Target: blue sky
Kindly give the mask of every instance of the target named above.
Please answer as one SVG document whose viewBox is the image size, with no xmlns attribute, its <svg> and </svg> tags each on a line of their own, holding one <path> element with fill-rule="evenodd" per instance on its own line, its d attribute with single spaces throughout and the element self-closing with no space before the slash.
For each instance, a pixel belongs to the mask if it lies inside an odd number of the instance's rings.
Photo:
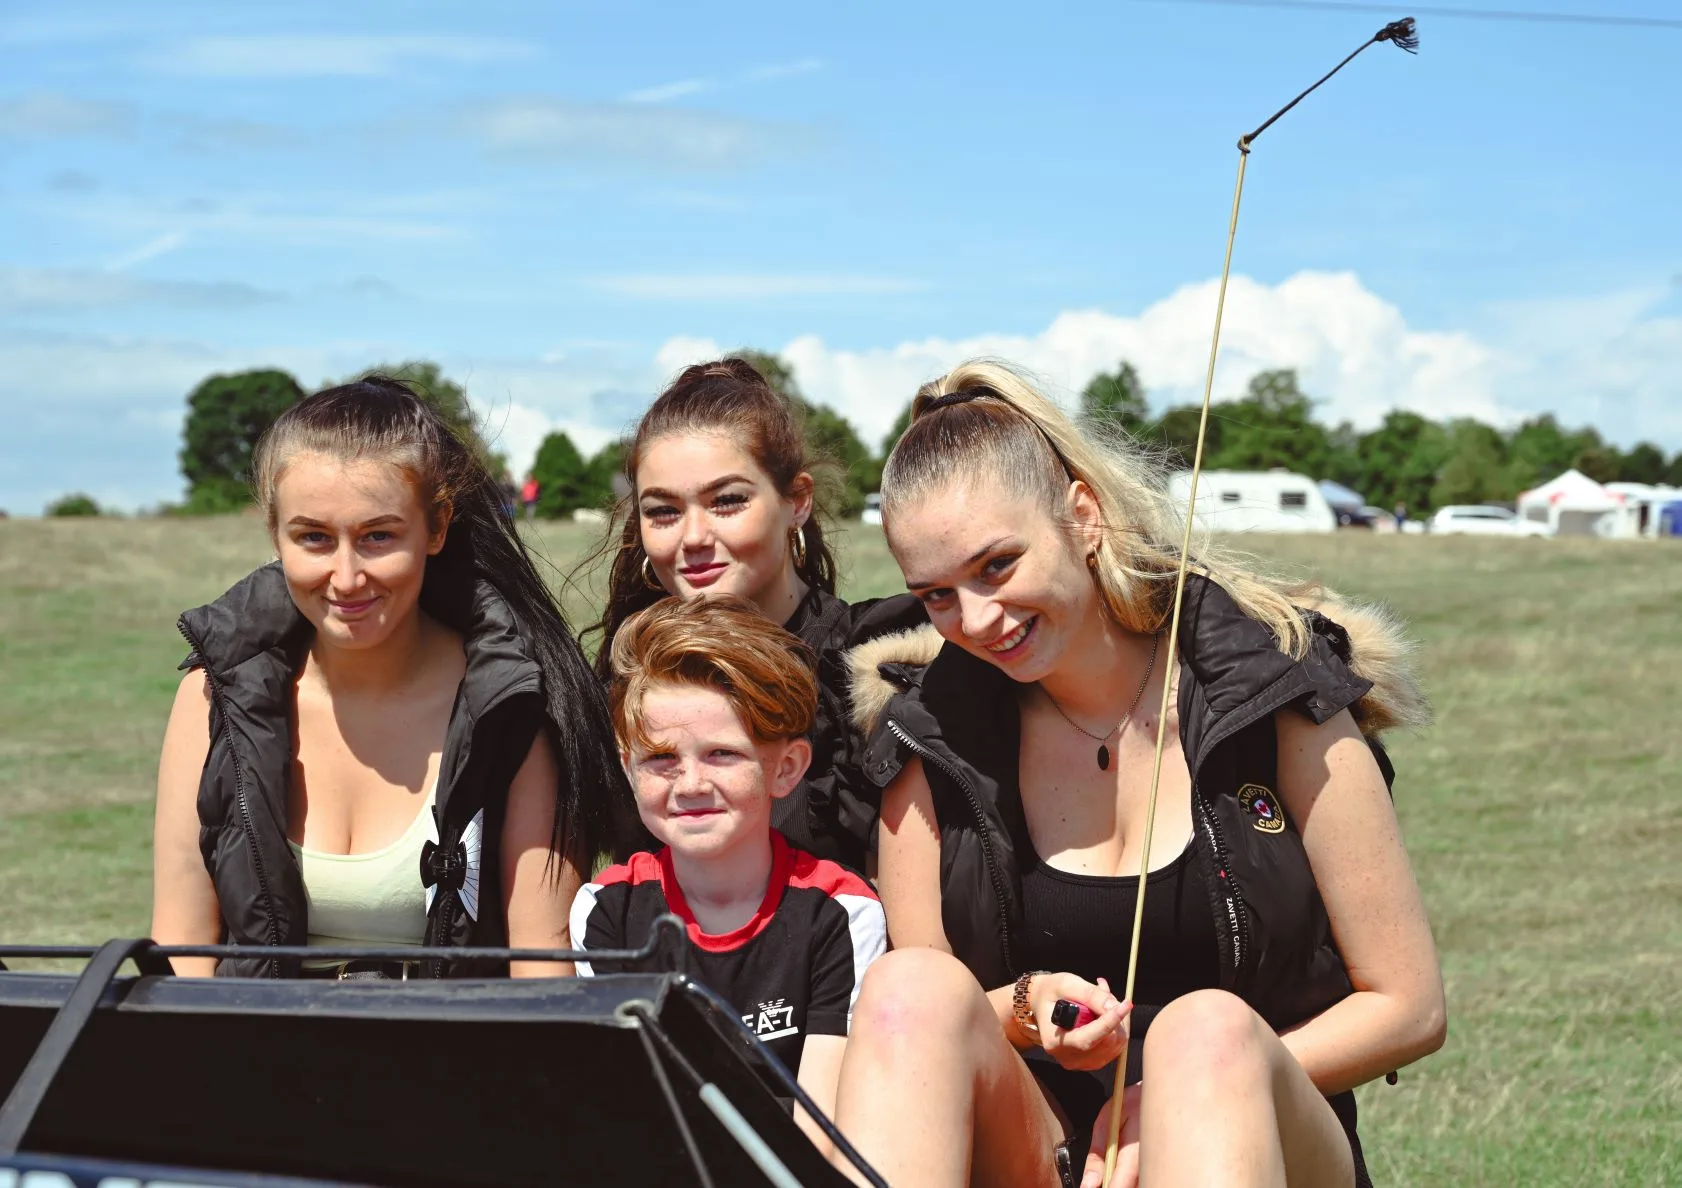
<svg viewBox="0 0 1682 1188">
<path fill-rule="evenodd" d="M 1162 403 L 1198 388 L 1236 158 L 1234 140 L 1384 23 L 1385 15 L 1122 0 L 1090 5 L 696 5 L 513 3 L 57 4 L 9 0 L 0 19 L 0 506 L 24 515 L 71 488 L 129 508 L 180 496 L 175 454 L 185 393 L 209 372 L 269 364 L 290 368 L 307 387 L 387 359 L 433 357 L 464 382 L 517 464 L 556 426 L 590 449 L 626 425 L 678 365 L 744 343 L 787 353 L 806 387 L 877 438 L 919 381 L 971 353 L 1017 358 L 1063 393 L 1127 355 Z M 1682 178 L 1671 123 L 1682 106 L 1682 31 L 1423 19 L 1417 59 L 1379 45 L 1260 140 L 1250 166 L 1221 390 L 1262 366 L 1299 366 L 1325 417 L 1372 424 L 1391 406 L 1504 422 L 1547 409 L 1627 445 L 1642 437 L 1682 449 Z M 1667 18 L 1674 5 L 1622 0 L 1601 10 Z"/>
</svg>

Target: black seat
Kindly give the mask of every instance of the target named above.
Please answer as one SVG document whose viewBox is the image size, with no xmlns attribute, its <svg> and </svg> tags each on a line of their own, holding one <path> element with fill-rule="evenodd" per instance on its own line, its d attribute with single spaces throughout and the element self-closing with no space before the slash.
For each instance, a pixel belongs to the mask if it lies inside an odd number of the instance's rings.
<svg viewBox="0 0 1682 1188">
<path fill-rule="evenodd" d="M 839 1188 L 846 1183 L 801 1134 L 729 1018 L 702 991 L 674 975 L 612 975 L 592 979 L 375 982 L 122 978 L 110 982 L 23 1132 L 22 1152 L 364 1184 L 466 1188 L 490 1185 L 693 1185 L 701 1182 L 650 1057 L 655 1050 L 711 1179 L 719 1188 L 773 1183 L 701 1098 L 684 1063 L 717 1088 L 802 1185 Z M 70 975 L 0 972 L 0 1097 L 10 1092 L 77 979 Z M 669 1049 L 652 1044 L 651 1031 L 670 1037 Z"/>
</svg>

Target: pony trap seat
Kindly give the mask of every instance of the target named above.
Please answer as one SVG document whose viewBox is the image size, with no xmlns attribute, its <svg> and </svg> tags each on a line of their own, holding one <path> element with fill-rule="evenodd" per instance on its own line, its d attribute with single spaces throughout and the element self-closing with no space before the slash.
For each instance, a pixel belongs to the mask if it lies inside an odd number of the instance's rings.
<svg viewBox="0 0 1682 1188">
<path fill-rule="evenodd" d="M 680 974 L 610 974 L 588 979 L 372 981 L 176 978 L 167 974 L 166 954 L 185 954 L 138 941 L 112 941 L 93 955 L 84 974 L 0 973 L 0 1188 L 63 1188 L 86 1184 L 207 1183 L 256 1187 L 298 1182 L 433 1187 L 599 1185 L 842 1188 L 847 1183 L 796 1127 L 786 1102 L 800 1090 L 719 997 Z M 89 956 L 91 950 L 0 948 L 0 956 Z M 143 968 L 139 977 L 112 976 L 130 955 Z M 570 959 L 570 955 L 527 952 L 525 958 Z"/>
</svg>

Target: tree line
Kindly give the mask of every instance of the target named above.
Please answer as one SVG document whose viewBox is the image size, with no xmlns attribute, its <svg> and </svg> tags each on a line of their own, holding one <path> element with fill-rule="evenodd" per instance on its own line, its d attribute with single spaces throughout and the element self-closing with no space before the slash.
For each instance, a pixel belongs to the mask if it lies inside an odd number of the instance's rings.
<svg viewBox="0 0 1682 1188">
<path fill-rule="evenodd" d="M 1257 373 L 1241 395 L 1212 403 L 1205 447 L 1205 469 L 1262 470 L 1278 467 L 1349 486 L 1379 508 L 1404 506 L 1413 516 L 1449 504 L 1508 501 L 1573 466 L 1595 480 L 1682 484 L 1682 449 L 1670 456 L 1650 441 L 1622 451 L 1591 427 L 1565 429 L 1552 414 L 1542 414 L 1504 431 L 1467 417 L 1435 421 L 1405 410 L 1392 410 L 1374 430 L 1358 431 L 1348 422 L 1328 426 L 1314 416 L 1314 402 L 1301 388 L 1294 369 Z M 189 488 L 184 503 L 162 510 L 182 514 L 211 514 L 238 510 L 250 504 L 249 469 L 257 440 L 283 411 L 306 395 L 295 379 L 283 370 L 263 369 L 209 377 L 189 393 L 179 462 Z M 884 460 L 909 422 L 909 401 L 878 449 L 872 449 L 841 413 L 805 398 L 791 365 L 773 353 L 740 351 L 794 407 L 812 451 L 833 469 L 836 513 L 855 517 L 879 485 Z M 1171 465 L 1190 466 L 1200 409 L 1187 403 L 1153 416 L 1136 368 L 1124 361 L 1093 379 L 1080 394 L 1080 412 L 1090 423 L 1127 434 L 1161 452 Z M 551 519 L 612 505 L 615 476 L 622 474 L 626 441 L 616 439 L 587 458 L 563 431 L 545 436 L 530 470 L 539 487 L 536 514 Z M 508 460 L 484 440 L 464 389 L 430 361 L 367 369 L 349 380 L 379 371 L 409 381 L 514 492 L 517 477 L 508 473 Z M 93 515 L 101 510 L 91 498 L 78 492 L 54 502 L 48 515 Z"/>
</svg>

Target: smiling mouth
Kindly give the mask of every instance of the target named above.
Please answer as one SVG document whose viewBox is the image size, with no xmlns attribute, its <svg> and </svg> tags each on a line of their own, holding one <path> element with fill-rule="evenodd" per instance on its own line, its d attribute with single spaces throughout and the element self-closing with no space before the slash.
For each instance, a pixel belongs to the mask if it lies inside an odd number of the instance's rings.
<svg viewBox="0 0 1682 1188">
<path fill-rule="evenodd" d="M 674 811 L 670 816 L 681 818 L 699 818 L 720 815 L 725 811 L 720 808 L 707 808 L 703 809 L 689 809 Z"/>
<path fill-rule="evenodd" d="M 1008 636 L 994 644 L 987 645 L 986 651 L 998 656 L 1007 656 L 1018 650 L 1023 644 L 1037 623 L 1037 616 L 1033 616 L 1024 622 Z"/>
<path fill-rule="evenodd" d="M 372 597 L 355 601 L 328 599 L 329 606 L 342 613 L 357 613 L 365 610 L 374 605 L 377 599 Z"/>
<path fill-rule="evenodd" d="M 721 575 L 727 567 L 727 563 L 713 563 L 709 564 L 679 568 L 678 573 L 688 582 L 693 585 L 707 584 Z"/>
</svg>

